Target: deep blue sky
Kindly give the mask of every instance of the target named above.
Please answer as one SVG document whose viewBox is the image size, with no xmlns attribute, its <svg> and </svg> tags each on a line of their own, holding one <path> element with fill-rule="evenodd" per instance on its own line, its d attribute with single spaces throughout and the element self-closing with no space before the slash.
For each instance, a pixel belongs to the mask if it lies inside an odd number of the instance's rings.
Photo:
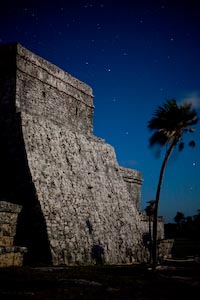
<svg viewBox="0 0 200 300">
<path fill-rule="evenodd" d="M 93 87 L 95 111 L 94 118 L 94 133 L 114 146 L 119 164 L 141 171 L 144 180 L 142 188 L 142 209 L 146 207 L 148 201 L 155 198 L 156 187 L 162 158 L 155 158 L 155 152 L 148 148 L 148 141 L 151 133 L 147 130 L 147 124 L 158 105 L 162 105 L 166 99 L 176 98 L 179 103 L 189 98 L 199 112 L 200 105 L 200 1 L 145 1 L 141 0 L 135 1 L 94 1 L 90 0 L 80 1 L 73 0 L 69 1 L 8 1 L 1 5 L 0 14 L 0 43 L 4 43 L 16 41 L 76 77 Z M 200 124 L 192 138 L 196 138 L 197 144 L 196 149 L 185 148 L 182 153 L 174 153 L 167 168 L 161 193 L 160 214 L 166 216 L 166 222 L 172 220 L 177 211 L 182 211 L 186 216 L 195 214 L 200 207 Z"/>
</svg>

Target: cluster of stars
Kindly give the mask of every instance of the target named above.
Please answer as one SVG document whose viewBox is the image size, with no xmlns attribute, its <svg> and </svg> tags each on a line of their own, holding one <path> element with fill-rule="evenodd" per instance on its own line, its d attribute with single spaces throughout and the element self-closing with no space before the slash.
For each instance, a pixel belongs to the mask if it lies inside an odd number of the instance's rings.
<svg viewBox="0 0 200 300">
<path fill-rule="evenodd" d="M 86 5 L 85 3 L 83 7 L 86 8 L 92 8 L 96 6 L 95 3 L 91 2 L 87 2 Z M 99 6 L 100 8 L 104 8 L 104 4 L 102 2 Z"/>
<path fill-rule="evenodd" d="M 63 1 L 45 6 L 36 5 L 32 6 L 28 1 L 23 6 L 19 6 L 15 3 L 7 10 L 8 16 L 3 15 L 4 7 L 1 8 L 1 34 L 0 42 L 19 41 L 22 45 L 34 51 L 38 45 L 37 52 L 62 68 L 74 76 L 87 83 L 94 89 L 96 109 L 102 106 L 107 106 L 115 112 L 108 119 L 117 120 L 115 130 L 121 132 L 121 137 L 133 142 L 130 146 L 130 156 L 140 161 L 145 157 L 147 162 L 141 170 L 148 186 L 152 185 L 152 177 L 146 169 L 148 164 L 152 166 L 147 154 L 149 151 L 148 147 L 136 147 L 135 140 L 145 140 L 147 145 L 149 136 L 145 136 L 144 129 L 147 121 L 159 101 L 169 97 L 180 99 L 180 93 L 198 88 L 198 66 L 199 59 L 198 50 L 199 42 L 198 21 L 195 14 L 185 11 L 183 20 L 181 13 L 175 15 L 176 5 L 164 0 L 154 1 L 150 4 L 144 5 L 138 1 L 137 5 L 131 0 L 128 5 L 124 3 L 119 4 L 115 0 L 111 6 L 107 1 L 85 0 L 74 2 Z M 189 165 L 195 175 L 190 181 L 196 182 L 198 177 L 198 160 L 194 155 Z M 96 129 L 103 138 L 107 139 L 108 125 L 103 132 L 102 125 L 96 121 Z M 193 185 L 187 181 L 186 188 L 194 187 L 190 195 L 197 189 L 197 184 Z M 126 122 L 129 117 L 135 125 L 135 130 L 131 129 L 130 125 Z M 124 110 L 123 117 L 120 110 L 122 106 Z M 108 124 L 104 118 L 103 125 Z M 116 143 L 122 144 L 120 138 Z M 119 123 L 118 115 L 122 116 Z M 119 156 L 127 155 L 118 153 Z M 152 159 L 153 164 L 157 162 Z M 181 8 L 182 4 L 180 4 L 179 13 Z M 112 137 L 110 139 L 112 145 Z"/>
</svg>

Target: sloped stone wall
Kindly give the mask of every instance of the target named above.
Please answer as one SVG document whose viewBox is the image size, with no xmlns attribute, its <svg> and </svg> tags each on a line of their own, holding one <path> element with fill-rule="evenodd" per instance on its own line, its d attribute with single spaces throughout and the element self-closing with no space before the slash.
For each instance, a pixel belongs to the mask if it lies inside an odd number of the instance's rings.
<svg viewBox="0 0 200 300">
<path fill-rule="evenodd" d="M 98 263 L 100 255 L 103 262 L 108 264 L 129 263 L 136 261 L 144 261 L 146 256 L 146 250 L 143 244 L 143 235 L 144 231 L 139 212 L 141 175 L 138 171 L 121 168 L 117 162 L 114 149 L 102 140 L 94 136 L 92 132 L 93 124 L 93 98 L 91 88 L 53 65 L 27 50 L 19 45 L 14 45 L 16 60 L 16 95 L 14 100 L 8 96 L 6 102 L 11 102 L 15 109 L 13 115 L 18 114 L 20 120 L 21 132 L 23 139 L 26 160 L 31 182 L 35 194 L 31 209 L 39 207 L 45 222 L 39 222 L 46 228 L 53 264 L 89 264 Z M 23 203 L 29 204 L 28 188 L 26 188 L 26 198 Z M 4 126 L 7 119 L 4 115 Z M 17 144 L 13 151 L 17 151 Z"/>
<path fill-rule="evenodd" d="M 136 252 L 142 252 L 140 216 L 133 202 L 134 189 L 132 192 L 132 197 L 130 197 L 119 166 L 117 163 L 114 151 L 112 147 L 101 140 L 94 137 L 87 137 L 79 133 L 70 131 L 65 127 L 59 127 L 51 122 L 39 119 L 35 122 L 33 116 L 22 114 L 22 123 L 26 144 L 29 165 L 31 172 L 46 221 L 54 263 L 92 263 L 92 259 L 91 254 L 93 246 L 100 244 L 104 251 L 104 258 L 106 263 L 128 263 L 131 255 L 133 261 L 137 257 Z M 92 227 L 92 232 L 90 233 L 88 226 L 88 221 Z M 48 132 L 48 136 L 44 133 Z"/>
</svg>

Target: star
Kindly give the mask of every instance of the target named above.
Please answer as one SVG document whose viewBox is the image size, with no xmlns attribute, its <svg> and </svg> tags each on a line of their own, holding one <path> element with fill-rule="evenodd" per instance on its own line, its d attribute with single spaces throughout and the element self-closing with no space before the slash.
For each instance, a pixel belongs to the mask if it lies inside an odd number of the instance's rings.
<svg viewBox="0 0 200 300">
<path fill-rule="evenodd" d="M 98 23 L 97 25 L 96 23 L 97 29 L 98 30 L 102 29 L 101 28 L 101 25 Z"/>
</svg>

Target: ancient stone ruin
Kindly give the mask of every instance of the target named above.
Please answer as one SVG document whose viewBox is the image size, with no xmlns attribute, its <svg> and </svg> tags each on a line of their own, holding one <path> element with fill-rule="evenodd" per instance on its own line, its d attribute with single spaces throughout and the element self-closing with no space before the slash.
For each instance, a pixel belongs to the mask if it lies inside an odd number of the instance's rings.
<svg viewBox="0 0 200 300">
<path fill-rule="evenodd" d="M 14 246 L 14 240 L 16 232 L 16 228 L 18 216 L 21 210 L 21 206 L 12 203 L 1 201 L 0 202 L 0 267 L 5 267 L 22 266 L 23 264 L 23 259 L 24 255 L 27 251 L 28 250 L 24 247 Z"/>
<path fill-rule="evenodd" d="M 90 87 L 57 67 L 18 44 L 8 44 L 0 47 L 0 137 L 1 141 L 0 154 L 0 200 L 22 205 L 22 209 L 19 215 L 15 240 L 15 244 L 27 247 L 28 251 L 25 257 L 25 262 L 32 264 L 52 264 L 80 265 L 97 263 L 118 264 L 140 262 L 146 260 L 147 250 L 144 244 L 144 234 L 148 226 L 144 225 L 140 213 L 141 175 L 138 171 L 118 166 L 114 149 L 103 140 L 93 135 L 93 95 Z"/>
</svg>

